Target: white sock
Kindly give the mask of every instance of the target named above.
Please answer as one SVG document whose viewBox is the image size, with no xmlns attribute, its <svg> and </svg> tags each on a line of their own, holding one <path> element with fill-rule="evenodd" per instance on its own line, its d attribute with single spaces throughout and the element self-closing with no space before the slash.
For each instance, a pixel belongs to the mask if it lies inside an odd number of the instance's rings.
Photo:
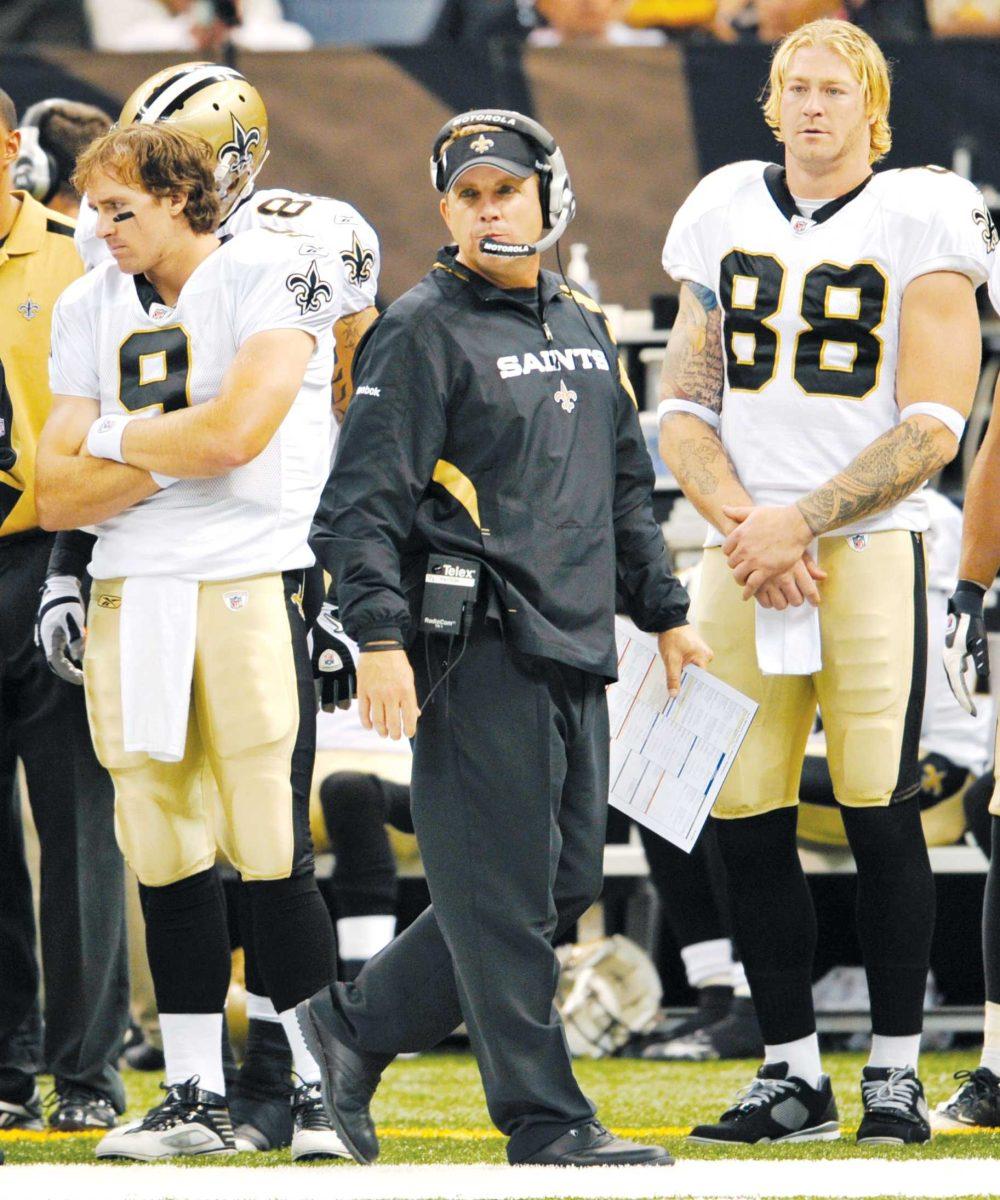
<svg viewBox="0 0 1000 1200">
<path fill-rule="evenodd" d="M 339 957 L 345 961 L 366 961 L 392 941 L 395 935 L 396 919 L 394 915 L 377 914 L 371 915 L 340 918 L 336 923 L 336 931 Z"/>
<path fill-rule="evenodd" d="M 265 1021 L 272 1023 L 281 1023 L 281 1020 L 270 998 L 248 992 L 246 994 L 246 1011 L 248 1019 Z"/>
<path fill-rule="evenodd" d="M 988 1001 L 985 1006 L 984 1033 L 984 1043 L 980 1065 L 988 1068 L 1000 1078 L 1000 1004 Z"/>
<path fill-rule="evenodd" d="M 745 998 L 750 998 L 751 994 L 749 986 L 742 961 L 737 961 L 732 964 L 732 977 L 734 993 L 734 997 Z"/>
<path fill-rule="evenodd" d="M 693 988 L 700 988 L 708 986 L 730 986 L 732 974 L 732 944 L 729 938 L 720 938 L 691 944 L 682 948 L 680 952 L 684 965 L 688 984 Z"/>
<path fill-rule="evenodd" d="M 921 1034 L 909 1036 L 888 1036 L 873 1034 L 868 1066 L 882 1068 L 912 1067 L 917 1072 L 920 1048 Z"/>
<path fill-rule="evenodd" d="M 293 1069 L 305 1083 L 317 1083 L 320 1079 L 319 1067 L 307 1048 L 297 1021 L 295 1009 L 291 1008 L 278 1015 L 284 1029 L 292 1051 Z"/>
<path fill-rule="evenodd" d="M 787 1063 L 788 1067 L 787 1075 L 797 1077 L 813 1088 L 817 1088 L 822 1071 L 818 1039 L 816 1032 L 788 1043 L 765 1045 L 765 1063 Z"/>
<path fill-rule="evenodd" d="M 197 1075 L 199 1088 L 224 1096 L 226 1091 L 223 1067 L 221 1039 L 223 1017 L 221 1013 L 160 1013 L 160 1023 L 165 1061 L 165 1082 L 168 1087 L 183 1083 Z"/>
</svg>

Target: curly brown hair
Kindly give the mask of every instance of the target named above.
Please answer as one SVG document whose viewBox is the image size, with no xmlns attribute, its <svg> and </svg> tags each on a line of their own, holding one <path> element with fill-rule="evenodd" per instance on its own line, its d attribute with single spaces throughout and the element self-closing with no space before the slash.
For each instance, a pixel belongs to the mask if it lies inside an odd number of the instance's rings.
<svg viewBox="0 0 1000 1200">
<path fill-rule="evenodd" d="M 91 144 L 79 158 L 71 181 L 74 188 L 82 195 L 94 173 L 102 172 L 159 198 L 165 198 L 183 194 L 185 199 L 184 215 L 194 233 L 209 233 L 217 228 L 220 217 L 220 203 L 214 176 L 214 153 L 209 143 L 200 135 L 161 124 L 134 124 L 121 128 L 114 128 Z"/>
</svg>

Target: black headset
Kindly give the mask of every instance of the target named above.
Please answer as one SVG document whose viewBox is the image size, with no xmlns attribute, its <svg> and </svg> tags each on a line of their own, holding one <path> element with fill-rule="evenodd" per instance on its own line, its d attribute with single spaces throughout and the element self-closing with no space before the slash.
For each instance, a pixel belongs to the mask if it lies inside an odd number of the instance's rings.
<svg viewBox="0 0 1000 1200">
<path fill-rule="evenodd" d="M 576 213 L 576 201 L 562 152 L 552 135 L 538 122 L 513 110 L 484 109 L 467 111 L 452 118 L 441 129 L 435 139 L 430 162 L 430 172 L 433 185 L 440 193 L 446 190 L 442 152 L 445 143 L 463 128 L 476 125 L 492 125 L 517 133 L 530 141 L 540 153 L 543 164 L 539 172 L 539 188 L 544 228 L 551 231 L 536 244 L 512 245 L 483 239 L 482 249 L 486 252 L 508 257 L 538 253 L 550 247 L 560 238 Z"/>
<path fill-rule="evenodd" d="M 47 204 L 65 181 L 62 177 L 57 158 L 44 146 L 40 129 L 53 108 L 69 103 L 61 98 L 50 98 L 30 106 L 23 116 L 18 128 L 21 135 L 20 151 L 12 170 L 13 186 L 27 192 L 43 204 Z"/>
</svg>

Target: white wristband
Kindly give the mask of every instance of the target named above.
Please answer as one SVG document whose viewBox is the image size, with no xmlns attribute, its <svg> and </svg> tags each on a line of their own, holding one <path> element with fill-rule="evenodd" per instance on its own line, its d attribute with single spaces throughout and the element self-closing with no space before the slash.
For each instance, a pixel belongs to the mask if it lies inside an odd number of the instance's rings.
<svg viewBox="0 0 1000 1200">
<path fill-rule="evenodd" d="M 967 422 L 959 412 L 947 405 L 933 402 L 920 402 L 905 407 L 902 411 L 901 416 L 903 420 L 920 415 L 925 415 L 934 418 L 946 426 L 960 442 Z"/>
<path fill-rule="evenodd" d="M 658 422 L 662 422 L 665 416 L 675 412 L 681 412 L 696 416 L 717 431 L 720 426 L 720 418 L 718 414 L 703 405 L 687 400 L 676 398 L 667 398 L 660 402 L 657 412 Z"/>
<path fill-rule="evenodd" d="M 132 414 L 109 414 L 100 417 L 92 423 L 87 436 L 87 450 L 94 457 L 112 460 L 124 464 L 121 448 L 123 433 L 126 425 L 136 417 Z"/>
</svg>

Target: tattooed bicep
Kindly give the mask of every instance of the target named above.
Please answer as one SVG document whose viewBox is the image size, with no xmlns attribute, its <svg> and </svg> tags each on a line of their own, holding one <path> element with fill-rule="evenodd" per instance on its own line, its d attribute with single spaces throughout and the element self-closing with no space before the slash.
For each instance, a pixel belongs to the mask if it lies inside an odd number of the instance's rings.
<svg viewBox="0 0 1000 1200">
<path fill-rule="evenodd" d="M 670 335 L 665 357 L 661 388 L 661 399 L 680 399 L 702 405 L 717 413 L 721 411 L 723 390 L 723 369 L 721 310 L 714 292 L 700 284 L 686 282 L 681 285 L 678 315 Z"/>
</svg>

